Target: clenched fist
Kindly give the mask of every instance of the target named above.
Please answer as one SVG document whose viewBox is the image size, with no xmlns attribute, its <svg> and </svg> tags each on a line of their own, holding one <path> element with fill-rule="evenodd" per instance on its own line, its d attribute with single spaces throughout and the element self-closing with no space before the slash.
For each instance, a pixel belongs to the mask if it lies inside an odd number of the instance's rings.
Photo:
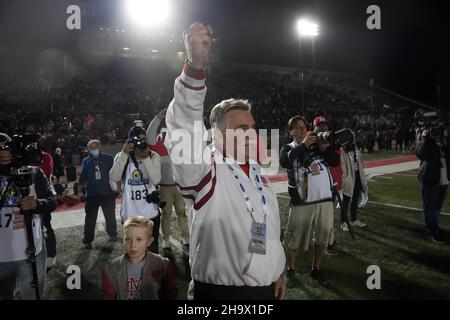
<svg viewBox="0 0 450 320">
<path fill-rule="evenodd" d="M 208 57 L 212 39 L 212 30 L 210 26 L 205 26 L 199 22 L 195 22 L 185 31 L 183 33 L 183 37 L 188 58 L 191 63 L 193 68 L 201 70 L 205 68 L 209 61 L 209 57 Z"/>
</svg>

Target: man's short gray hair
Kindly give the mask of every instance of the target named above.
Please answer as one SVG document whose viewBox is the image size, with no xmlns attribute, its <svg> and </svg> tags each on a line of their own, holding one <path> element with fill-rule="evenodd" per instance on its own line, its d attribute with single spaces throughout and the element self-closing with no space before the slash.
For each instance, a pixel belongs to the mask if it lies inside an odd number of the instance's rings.
<svg viewBox="0 0 450 320">
<path fill-rule="evenodd" d="M 101 144 L 100 140 L 96 139 L 94 139 L 90 140 L 87 144 L 87 148 L 90 148 L 92 144 Z"/>
<path fill-rule="evenodd" d="M 225 129 L 223 126 L 223 122 L 225 119 L 225 114 L 232 110 L 242 110 L 246 111 L 251 112 L 251 103 L 247 100 L 239 99 L 235 99 L 231 98 L 231 99 L 224 100 L 218 104 L 214 106 L 212 110 L 210 115 L 210 119 L 211 127 L 214 128 Z"/>
</svg>

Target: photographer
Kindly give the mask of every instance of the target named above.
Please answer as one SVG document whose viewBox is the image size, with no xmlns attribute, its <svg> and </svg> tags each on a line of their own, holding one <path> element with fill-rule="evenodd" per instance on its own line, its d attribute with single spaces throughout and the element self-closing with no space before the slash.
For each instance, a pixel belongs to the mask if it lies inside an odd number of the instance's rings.
<svg viewBox="0 0 450 320">
<path fill-rule="evenodd" d="M 133 126 L 129 131 L 128 138 L 123 147 L 122 151 L 118 153 L 115 157 L 113 166 L 110 172 L 110 179 L 119 184 L 122 195 L 121 217 L 123 222 L 129 218 L 135 216 L 140 215 L 153 221 L 154 225 L 154 241 L 149 250 L 157 254 L 158 250 L 158 242 L 160 219 L 159 207 L 163 205 L 157 191 L 156 186 L 160 183 L 161 177 L 161 167 L 159 155 L 151 151 L 147 142 L 146 131 L 142 128 L 142 124 L 139 120 L 138 125 Z"/>
<path fill-rule="evenodd" d="M 450 163 L 450 148 L 448 142 L 448 133 L 447 129 L 436 127 L 425 130 L 422 134 L 423 138 L 417 145 L 416 154 L 421 161 L 419 173 L 418 177 L 420 182 L 420 187 L 422 195 L 423 205 L 423 214 L 426 230 L 432 241 L 439 242 L 444 242 L 442 231 L 439 227 L 440 213 L 445 199 L 450 178 L 448 167 Z"/>
<path fill-rule="evenodd" d="M 289 286 L 294 286 L 297 281 L 295 275 L 296 259 L 298 250 L 307 251 L 310 240 L 314 236 L 314 251 L 311 277 L 318 283 L 325 286 L 328 284 L 320 269 L 320 263 L 328 244 L 333 226 L 333 198 L 332 193 L 333 181 L 328 166 L 339 166 L 340 160 L 335 151 L 330 148 L 330 144 L 326 143 L 316 135 L 312 133 L 307 134 L 307 124 L 305 118 L 298 116 L 289 119 L 288 126 L 289 132 L 293 139 L 292 143 L 283 146 L 280 152 L 280 165 L 288 170 L 288 188 L 291 199 L 291 205 L 288 225 L 285 234 L 284 243 L 287 251 L 288 263 L 287 277 Z"/>
<path fill-rule="evenodd" d="M 30 159 L 24 159 L 28 151 L 24 148 L 17 151 L 17 140 L 12 140 L 6 134 L 1 134 L 0 153 L 0 192 L 1 196 L 0 211 L 0 299 L 14 299 L 14 292 L 17 284 L 19 286 L 21 299 L 30 300 L 37 298 L 35 288 L 36 280 L 39 286 L 38 290 L 40 297 L 42 296 L 45 277 L 46 253 L 43 236 L 41 216 L 43 212 L 50 212 L 56 209 L 56 201 L 53 189 L 40 168 L 28 166 L 26 162 L 31 163 Z M 35 253 L 28 255 L 27 250 L 31 250 L 34 245 Z M 33 278 L 33 267 L 36 267 L 37 278 Z M 27 237 L 29 230 L 33 235 L 32 239 Z M 31 215 L 31 221 L 27 224 L 28 217 L 25 215 Z M 21 194 L 29 191 L 29 195 L 23 196 Z M 31 262 L 35 258 L 35 264 Z M 13 149 L 9 146 L 14 144 Z"/>
<path fill-rule="evenodd" d="M 105 218 L 107 235 L 110 237 L 109 241 L 112 242 L 116 241 L 116 236 L 117 232 L 115 212 L 115 194 L 111 188 L 109 176 L 109 173 L 113 165 L 113 158 L 111 155 L 101 152 L 101 142 L 98 140 L 90 140 L 87 145 L 90 155 L 83 159 L 80 174 L 79 183 L 83 194 L 85 193 L 85 215 L 84 237 L 82 241 L 86 249 L 91 249 L 95 234 L 95 230 L 99 206 L 101 206 Z"/>
</svg>

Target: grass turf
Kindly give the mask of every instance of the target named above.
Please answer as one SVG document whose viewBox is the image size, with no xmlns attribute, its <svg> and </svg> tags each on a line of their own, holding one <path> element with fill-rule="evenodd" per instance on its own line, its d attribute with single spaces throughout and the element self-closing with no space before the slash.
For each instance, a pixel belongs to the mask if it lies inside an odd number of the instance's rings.
<svg viewBox="0 0 450 320">
<path fill-rule="evenodd" d="M 322 268 L 331 284 L 329 288 L 323 288 L 313 283 L 309 276 L 311 261 L 311 250 L 299 255 L 297 273 L 300 283 L 297 287 L 288 290 L 287 299 L 450 299 L 450 245 L 434 243 L 425 238 L 421 214 L 419 212 L 380 205 L 369 204 L 359 210 L 359 218 L 368 224 L 369 228 L 355 230 L 356 241 L 351 240 L 349 234 L 336 230 L 335 237 L 339 247 L 339 255 L 334 257 L 324 256 Z M 101 282 L 100 271 L 103 264 L 109 259 L 121 255 L 121 243 L 107 243 L 107 237 L 104 232 L 98 232 L 92 250 L 86 250 L 81 247 L 82 226 L 71 228 L 56 230 L 58 245 L 57 264 L 47 275 L 44 297 L 48 299 L 101 299 Z M 369 185 L 369 198 L 374 201 L 420 208 L 420 194 L 415 170 L 403 173 L 374 178 Z M 177 268 L 177 280 L 180 298 L 185 299 L 189 279 L 186 273 L 187 261 L 185 256 L 174 249 L 171 258 L 175 260 Z M 72 264 L 80 265 L 82 277 L 81 290 L 67 290 L 66 285 L 66 268 Z M 381 269 L 381 290 L 368 290 L 366 286 L 367 275 L 366 270 L 369 265 L 378 265 Z M 279 198 L 282 229 L 287 224 L 289 199 L 283 193 Z M 441 227 L 450 230 L 450 218 L 442 215 Z M 335 227 L 339 225 L 339 213 L 335 211 Z M 449 201 L 445 202 L 444 212 L 450 210 Z M 175 232 L 174 237 L 179 237 Z"/>
</svg>

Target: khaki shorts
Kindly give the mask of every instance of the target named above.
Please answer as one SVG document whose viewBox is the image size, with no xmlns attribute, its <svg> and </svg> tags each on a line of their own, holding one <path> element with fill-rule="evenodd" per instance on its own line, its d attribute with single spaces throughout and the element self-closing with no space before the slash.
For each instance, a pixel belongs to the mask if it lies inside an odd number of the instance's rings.
<svg viewBox="0 0 450 320">
<path fill-rule="evenodd" d="M 284 246 L 292 250 L 296 250 L 300 249 L 304 251 L 308 250 L 310 241 L 312 238 L 316 246 L 317 245 L 326 248 L 329 242 L 330 235 L 333 227 L 333 202 L 329 201 L 320 203 L 298 206 L 291 206 L 287 228 L 284 237 Z"/>
</svg>

